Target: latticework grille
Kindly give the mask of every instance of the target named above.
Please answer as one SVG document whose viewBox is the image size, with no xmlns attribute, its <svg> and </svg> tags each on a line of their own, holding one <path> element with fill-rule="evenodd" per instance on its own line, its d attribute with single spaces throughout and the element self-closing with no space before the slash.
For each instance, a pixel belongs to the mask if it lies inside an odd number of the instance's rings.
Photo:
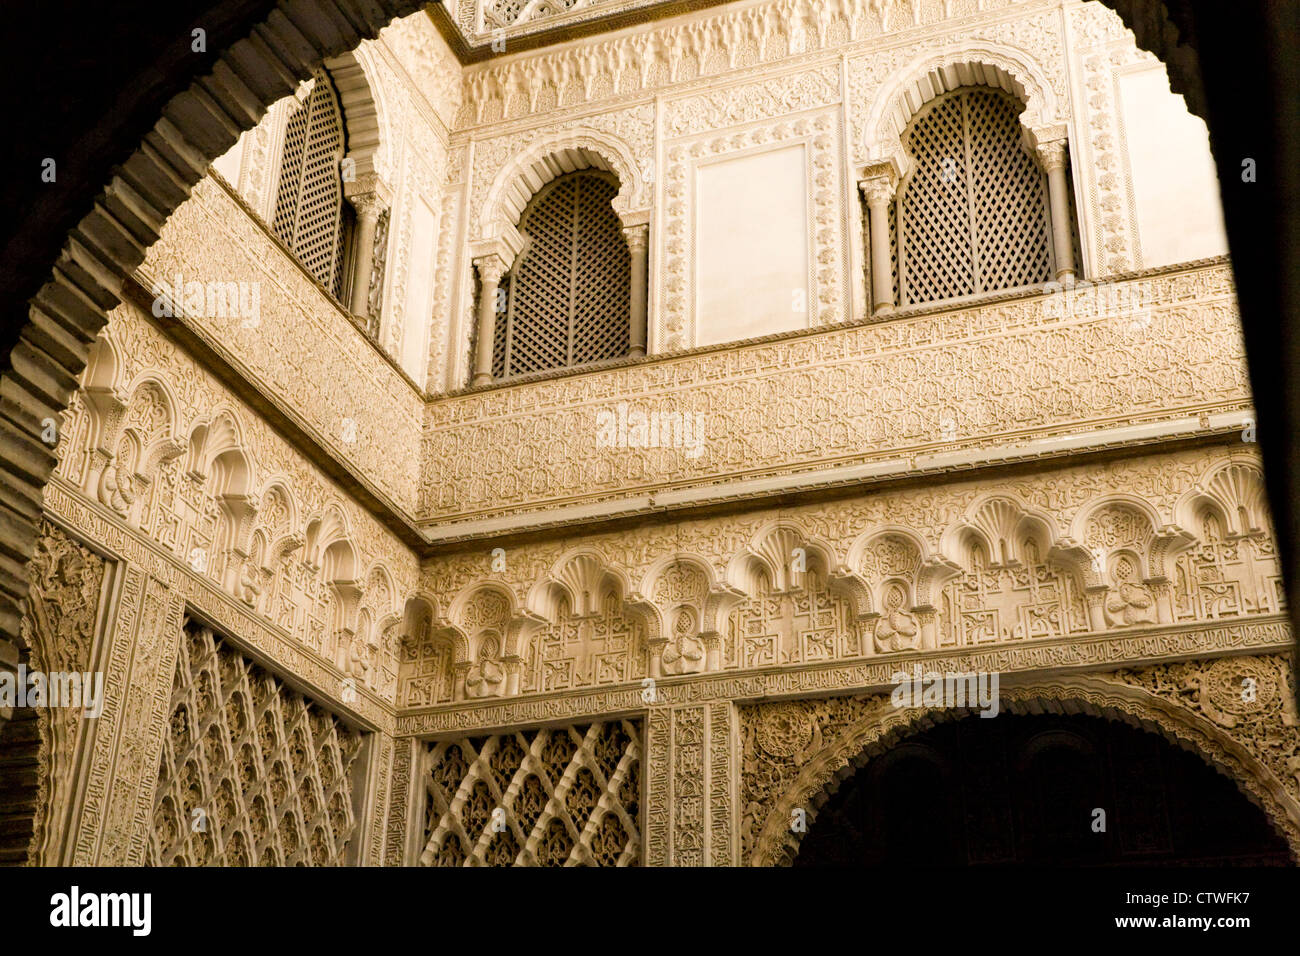
<svg viewBox="0 0 1300 956">
<path fill-rule="evenodd" d="M 273 228 L 309 271 L 336 296 L 340 294 L 344 240 L 343 196 L 340 161 L 345 151 L 345 133 L 340 102 L 327 73 L 318 71 L 307 98 L 291 115 L 287 125 Z"/>
<path fill-rule="evenodd" d="M 174 679 L 170 725 L 161 756 L 149 861 L 155 865 L 340 865 L 356 829 L 352 772 L 362 745 L 362 735 L 252 662 L 205 626 L 189 621 L 182 641 Z"/>
<path fill-rule="evenodd" d="M 419 863 L 426 866 L 631 866 L 640 861 L 641 735 L 639 721 L 613 720 L 584 725 L 519 731 L 487 737 L 436 742 L 429 745 L 425 805 L 424 844 Z"/>
<path fill-rule="evenodd" d="M 1045 174 L 1021 144 L 1018 101 L 995 90 L 977 87 L 958 90 L 934 102 L 911 126 L 905 139 L 916 166 L 900 189 L 891 238 L 896 247 L 896 294 L 901 305 L 909 305 L 1049 282 L 1053 274 Z"/>
<path fill-rule="evenodd" d="M 610 204 L 618 189 L 610 176 L 589 170 L 557 178 L 535 197 L 521 220 L 521 229 L 531 242 L 513 271 L 508 288 L 507 310 L 494 341 L 494 374 L 500 377 L 584 364 L 626 355 L 629 348 L 630 310 L 630 257 L 618 217 Z"/>
</svg>

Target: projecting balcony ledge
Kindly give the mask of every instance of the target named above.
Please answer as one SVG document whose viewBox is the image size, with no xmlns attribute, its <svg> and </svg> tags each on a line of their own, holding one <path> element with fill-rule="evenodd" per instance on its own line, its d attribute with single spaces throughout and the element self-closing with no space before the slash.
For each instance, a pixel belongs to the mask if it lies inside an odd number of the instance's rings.
<svg viewBox="0 0 1300 956">
<path fill-rule="evenodd" d="M 1059 295 L 1063 301 L 1081 302 L 1088 295 L 1105 297 L 1109 288 L 1123 286 L 1135 280 L 1150 279 L 1166 275 L 1224 267 L 1231 282 L 1230 257 L 1217 256 L 1177 264 L 1116 274 L 1095 282 L 1080 280 L 1069 289 L 1050 283 L 897 308 L 885 314 L 807 329 L 798 329 L 684 349 L 660 351 L 648 356 L 620 358 L 500 378 L 485 384 L 429 394 L 430 402 L 539 382 L 572 377 L 632 366 L 643 366 L 681 358 L 830 334 L 861 327 L 901 323 L 918 317 L 955 314 L 986 306 Z"/>
<path fill-rule="evenodd" d="M 721 503 L 736 496 L 774 496 L 1111 448 L 1200 439 L 1242 431 L 1252 414 L 1230 268 L 1223 258 L 1123 276 L 1098 287 L 1081 284 L 1073 290 L 1021 292 L 897 312 L 884 321 L 844 324 L 472 390 L 432 400 L 426 408 L 419 525 L 435 544 Z"/>
</svg>

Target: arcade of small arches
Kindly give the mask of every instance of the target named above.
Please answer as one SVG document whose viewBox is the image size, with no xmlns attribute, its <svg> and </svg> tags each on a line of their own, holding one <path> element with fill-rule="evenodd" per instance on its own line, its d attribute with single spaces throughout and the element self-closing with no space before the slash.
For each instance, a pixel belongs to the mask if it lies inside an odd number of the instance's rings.
<svg viewBox="0 0 1300 956">
<path fill-rule="evenodd" d="M 767 523 L 740 552 L 714 558 L 684 551 L 657 560 L 637 579 L 602 555 L 598 546 L 579 546 L 554 561 L 548 574 L 518 589 L 500 577 L 468 583 L 456 592 L 417 596 L 407 607 L 397 705 L 412 709 L 476 698 L 550 692 L 654 678 L 844 661 L 897 653 L 960 649 L 1281 612 L 1285 605 L 1276 556 L 1266 528 L 1261 474 L 1245 459 L 1215 464 L 1167 516 L 1135 495 L 1106 494 L 1083 504 L 1066 525 L 1004 492 L 982 495 L 933 543 L 906 527 L 889 525 L 862 531 L 846 548 L 836 548 L 787 518 Z"/>
</svg>

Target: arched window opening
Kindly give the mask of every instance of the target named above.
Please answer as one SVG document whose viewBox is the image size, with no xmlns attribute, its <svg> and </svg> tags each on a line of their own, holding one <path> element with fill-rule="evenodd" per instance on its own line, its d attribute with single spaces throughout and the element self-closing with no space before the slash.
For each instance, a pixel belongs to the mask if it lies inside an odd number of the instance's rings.
<svg viewBox="0 0 1300 956">
<path fill-rule="evenodd" d="M 610 204 L 619 191 L 617 179 L 605 171 L 587 169 L 558 177 L 538 192 L 521 215 L 520 230 L 526 245 L 507 276 L 502 279 L 496 306 L 498 317 L 494 327 L 492 373 L 496 379 L 545 370 L 576 366 L 627 356 L 630 348 L 630 256 L 620 220 Z"/>
<path fill-rule="evenodd" d="M 889 219 L 894 302 L 907 306 L 1047 283 L 1059 272 L 1053 247 L 1047 174 L 1023 144 L 1019 115 L 1024 105 L 1009 93 L 986 87 L 965 87 L 933 100 L 914 118 L 902 140 L 914 163 L 898 190 Z"/>
<path fill-rule="evenodd" d="M 327 72 L 319 69 L 313 76 L 309 92 L 290 115 L 287 124 L 273 227 L 274 232 L 295 254 L 306 269 L 340 301 L 345 301 L 348 295 L 349 260 L 354 254 L 350 241 L 354 220 L 353 208 L 344 201 L 341 162 L 347 145 L 340 98 Z"/>
</svg>

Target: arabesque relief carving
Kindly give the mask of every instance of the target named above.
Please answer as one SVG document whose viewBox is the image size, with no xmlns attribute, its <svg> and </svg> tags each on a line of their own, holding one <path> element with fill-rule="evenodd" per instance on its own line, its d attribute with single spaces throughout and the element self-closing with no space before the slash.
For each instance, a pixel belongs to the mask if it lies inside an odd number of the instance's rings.
<svg viewBox="0 0 1300 956">
<path fill-rule="evenodd" d="M 86 691 L 94 688 L 94 652 L 101 599 L 108 569 L 106 560 L 52 524 L 44 520 L 35 556 L 28 569 L 33 583 L 21 627 L 28 653 L 25 663 L 29 671 L 45 673 L 48 694 L 50 673 L 79 674 L 92 685 L 83 689 L 82 700 L 87 700 Z M 66 700 L 54 707 L 49 700 L 33 710 L 38 729 L 37 780 L 33 798 L 36 814 L 27 859 L 33 863 L 59 866 L 66 851 L 64 826 L 74 796 L 77 758 L 93 726 L 85 718 L 94 709 L 71 705 Z"/>
<path fill-rule="evenodd" d="M 1027 437 L 1074 435 L 1098 420 L 1171 421 L 1214 411 L 1249 418 L 1249 395 L 1228 267 L 1216 265 L 1131 280 L 1116 292 L 1150 304 L 1150 322 L 1139 327 L 1127 315 L 1086 307 L 1077 315 L 1062 295 L 1034 296 L 970 308 L 961 314 L 927 315 L 688 356 L 436 400 L 427 406 L 421 519 L 438 528 L 483 518 L 546 513 L 563 503 L 615 501 L 652 490 L 665 472 L 704 491 L 721 479 L 796 474 L 816 464 L 834 467 L 915 455 L 940 445 L 947 451 L 1023 443 Z M 596 442 L 598 414 L 619 402 L 703 414 L 703 452 L 694 458 L 678 447 L 603 449 Z"/>
<path fill-rule="evenodd" d="M 420 638 L 405 645 L 398 698 L 402 707 L 427 707 L 475 697 L 529 695 L 632 683 L 644 678 L 788 668 L 936 651 L 1006 646 L 1279 613 L 1285 597 L 1263 505 L 1262 476 L 1251 453 L 1209 449 L 1126 461 L 1102 472 L 1085 465 L 1015 480 L 989 479 L 771 513 L 762 512 L 591 536 L 582 550 L 565 555 L 554 545 L 526 545 L 506 552 L 504 571 L 492 572 L 492 555 L 468 552 L 426 562 L 422 589 L 440 609 Z"/>
</svg>

